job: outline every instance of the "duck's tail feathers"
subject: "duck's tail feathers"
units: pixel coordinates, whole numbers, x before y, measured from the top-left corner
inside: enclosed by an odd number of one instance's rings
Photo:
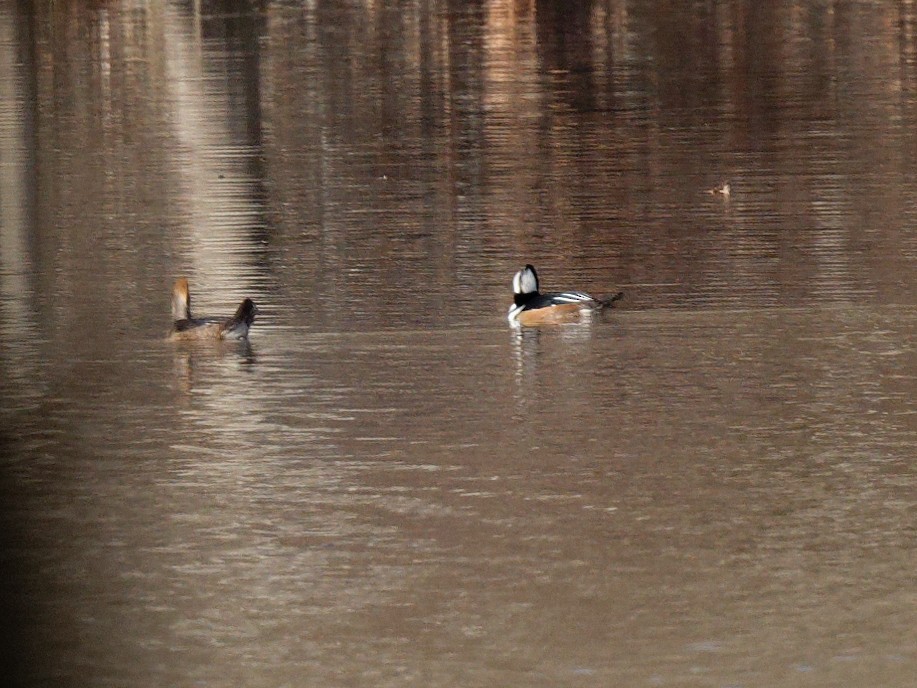
[[[246,298],[239,306],[235,314],[222,325],[222,337],[225,339],[242,339],[246,338],[250,327],[254,321],[258,310],[254,303],[251,299]]]
[[[602,299],[597,299],[600,308],[608,308],[613,307],[614,303],[620,300],[624,297],[624,293],[625,292],[621,291],[608,298]]]

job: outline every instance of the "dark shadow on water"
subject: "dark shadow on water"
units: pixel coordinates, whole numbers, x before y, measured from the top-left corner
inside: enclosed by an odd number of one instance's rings
[[[26,515],[42,508],[40,498],[8,471],[0,475],[0,587],[0,670],[3,674],[3,684],[11,686],[38,685],[36,667],[52,666],[56,660],[47,640],[50,621],[44,609],[55,602],[56,594],[48,576],[36,566],[30,554],[40,536],[31,532]],[[16,430],[0,426],[0,456],[25,456]],[[59,617],[53,623],[59,627],[67,622]]]

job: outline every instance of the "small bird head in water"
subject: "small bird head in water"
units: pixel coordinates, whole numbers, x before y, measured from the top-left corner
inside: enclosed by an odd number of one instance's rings
[[[705,192],[711,195],[720,195],[728,199],[731,193],[731,188],[729,182],[724,182],[721,186],[709,189]]]

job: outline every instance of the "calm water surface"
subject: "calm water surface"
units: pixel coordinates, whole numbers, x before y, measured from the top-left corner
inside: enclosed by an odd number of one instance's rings
[[[0,5],[0,410],[4,656],[16,685],[167,686],[912,686],[917,672],[917,346],[917,9],[910,3],[738,2],[597,2],[141,3],[111,2]],[[528,261],[538,265],[545,287],[627,294],[620,307],[587,324],[514,331],[505,323],[512,273]],[[199,313],[227,314],[247,295],[262,309],[247,344],[191,346],[166,343],[170,282],[187,274]],[[729,182],[730,196],[705,192]]]

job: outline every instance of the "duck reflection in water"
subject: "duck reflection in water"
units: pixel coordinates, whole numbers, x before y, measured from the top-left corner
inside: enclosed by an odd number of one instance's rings
[[[175,281],[172,292],[172,310],[173,326],[167,338],[174,341],[196,341],[243,340],[247,339],[249,329],[253,323],[258,310],[253,301],[247,297],[239,306],[231,318],[193,318],[191,311],[191,298],[187,279],[183,277]]]
[[[213,345],[204,345],[205,340],[196,340],[190,345],[174,346],[173,357],[173,365],[175,389],[180,392],[185,404],[190,404],[192,400],[192,393],[195,389],[208,388],[224,384],[229,380],[239,380],[238,376],[251,371],[257,362],[257,357],[248,338],[239,341],[237,346],[218,346],[220,340],[210,340]],[[233,390],[244,389],[244,385],[232,385]],[[233,393],[220,393],[225,398],[230,398]]]

